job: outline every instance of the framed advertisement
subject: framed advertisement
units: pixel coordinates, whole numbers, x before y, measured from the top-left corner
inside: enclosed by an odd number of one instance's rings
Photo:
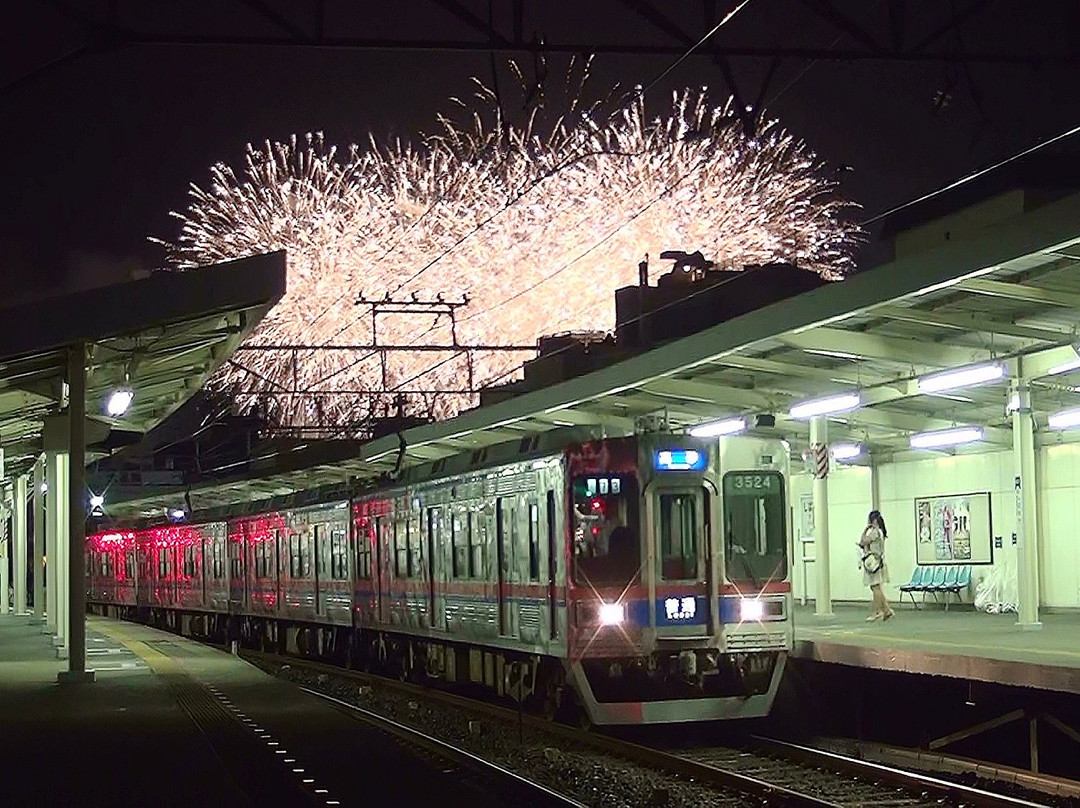
[[[920,565],[984,565],[993,563],[993,534],[990,496],[988,492],[916,498],[915,503],[916,562]]]

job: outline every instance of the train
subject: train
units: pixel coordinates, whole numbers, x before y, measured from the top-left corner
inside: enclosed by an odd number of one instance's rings
[[[154,625],[192,638],[326,660],[409,679],[483,690],[543,714],[598,725],[654,724],[761,717],[770,711],[793,643],[788,504],[789,451],[782,440],[745,434],[708,439],[665,431],[606,438],[547,433],[438,460],[291,505],[265,501],[214,519],[190,513],[184,523],[100,527],[87,537],[88,601],[91,612]]]

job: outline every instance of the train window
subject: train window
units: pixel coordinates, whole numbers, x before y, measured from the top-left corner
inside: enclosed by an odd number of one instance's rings
[[[341,529],[333,529],[331,533],[331,555],[330,559],[331,565],[331,577],[335,580],[346,580],[348,576],[348,566],[346,532]]]
[[[301,577],[306,578],[312,577],[312,571],[313,567],[312,563],[313,545],[313,541],[311,535],[300,535],[300,542]]]
[[[240,540],[231,540],[229,544],[230,570],[230,577],[234,579],[239,579],[242,575],[243,570],[241,554],[242,544]]]
[[[195,553],[195,547],[192,543],[184,547],[183,566],[183,575],[187,578],[193,578],[195,575],[196,560]]]
[[[380,526],[380,520],[377,516],[373,521],[365,518],[357,525],[356,534],[356,549],[357,557],[356,562],[357,578],[363,580],[372,579],[372,569],[371,560],[373,543],[378,540],[381,535]]]
[[[457,515],[451,514],[450,520],[451,542],[451,556],[452,578],[463,578],[467,569],[468,548],[467,537],[463,532],[460,520]]]
[[[224,568],[223,545],[220,539],[216,537],[212,540],[212,567],[214,579],[222,579],[224,576]]]
[[[290,578],[297,579],[301,577],[302,573],[302,567],[300,545],[300,536],[295,533],[291,533],[289,538],[290,574]]]
[[[538,505],[534,503],[529,503],[529,526],[528,530],[529,548],[529,579],[532,581],[539,581],[540,569],[539,534],[539,512]]]
[[[407,523],[395,521],[393,527],[394,565],[394,571],[395,577],[402,578],[407,574],[408,566]]]
[[[690,493],[663,493],[659,495],[660,541],[660,574],[664,580],[688,580],[698,578],[698,550],[697,495]]]
[[[124,570],[126,579],[133,579],[135,576],[135,554],[133,550],[126,550],[125,555]]]
[[[165,579],[169,576],[170,570],[169,558],[171,550],[171,548],[159,548],[158,555],[158,570],[159,578]]]
[[[408,541],[408,577],[413,578],[422,577],[424,566],[423,535],[419,521],[410,520],[407,531]]]
[[[485,557],[486,553],[486,539],[487,533],[485,521],[482,517],[474,520],[474,513],[468,513],[468,535],[470,551],[469,556],[469,578],[475,578],[486,577]]]
[[[784,580],[787,575],[785,492],[783,475],[775,471],[755,471],[751,472],[727,472],[723,478],[725,550],[727,578],[733,582],[748,582],[756,588],[769,581]]]
[[[574,579],[580,583],[624,585],[637,574],[640,564],[640,545],[638,529],[638,492],[636,479],[632,476],[608,477],[608,494],[600,494],[597,477],[575,478],[573,482]]]

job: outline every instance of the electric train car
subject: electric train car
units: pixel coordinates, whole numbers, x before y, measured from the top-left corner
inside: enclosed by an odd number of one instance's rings
[[[783,441],[743,435],[706,440],[671,434],[642,434],[630,437],[574,442],[541,435],[410,469],[391,483],[363,488],[314,505],[257,511],[230,519],[101,533],[88,538],[88,588],[93,611],[144,621],[182,634],[334,660],[398,675],[480,685],[552,715],[572,712],[596,724],[642,724],[764,716],[771,707],[793,641],[789,575],[790,540],[786,499],[789,456]]]

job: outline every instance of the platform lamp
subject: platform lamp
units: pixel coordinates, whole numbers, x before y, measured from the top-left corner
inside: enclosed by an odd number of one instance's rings
[[[109,416],[115,418],[122,418],[129,410],[134,398],[134,391],[131,386],[131,379],[134,375],[138,363],[139,355],[134,353],[124,365],[124,379],[122,384],[110,390],[105,399],[104,406],[105,413]]]

